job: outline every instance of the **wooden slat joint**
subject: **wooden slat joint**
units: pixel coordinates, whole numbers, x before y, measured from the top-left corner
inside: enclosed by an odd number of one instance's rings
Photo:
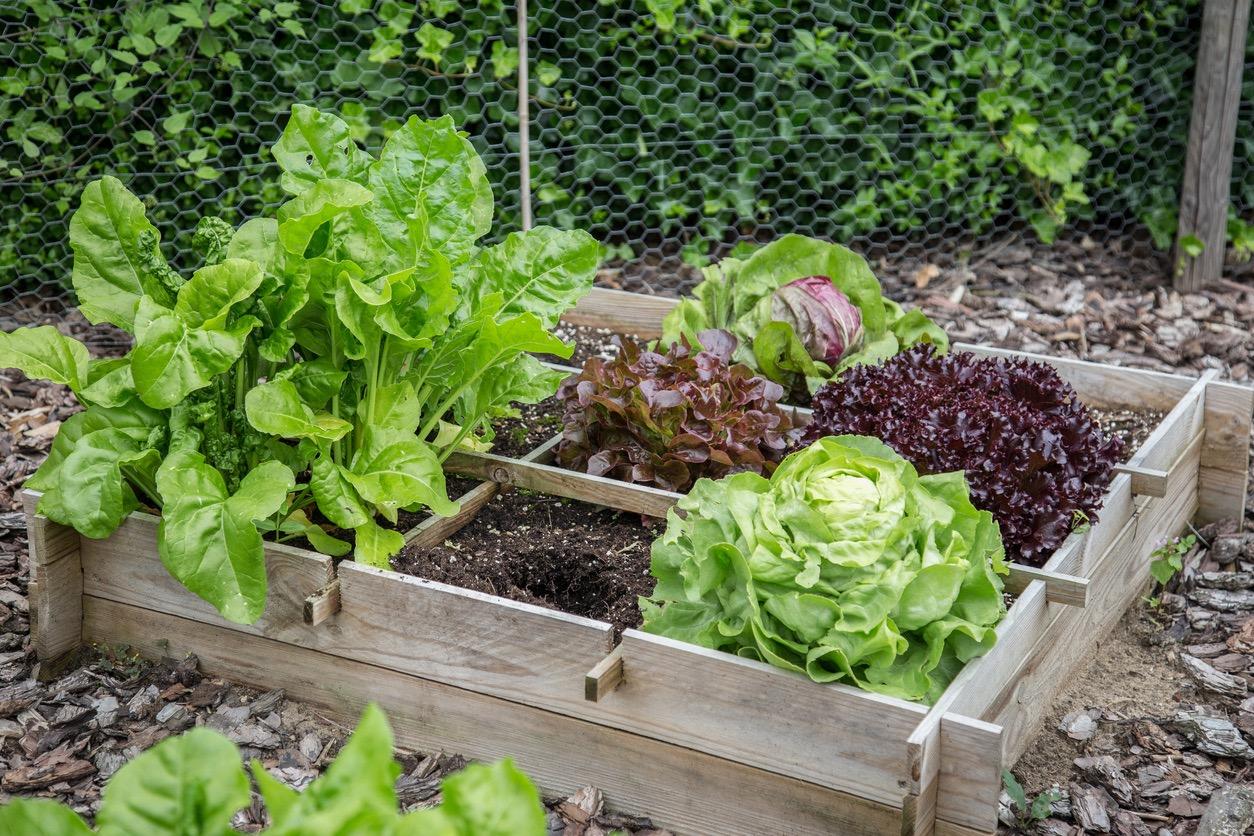
[[[623,683],[624,679],[624,668],[621,644],[612,650],[606,657],[589,671],[585,677],[585,699],[590,702],[599,702]]]
[[[1044,583],[1046,600],[1053,603],[1084,608],[1087,602],[1089,579],[1082,577],[1012,563],[1009,567],[1011,571],[1005,582],[1005,590],[1017,594],[1023,592],[1032,581],[1040,581]]]
[[[336,579],[304,599],[303,619],[306,624],[317,626],[341,610],[340,580]]]

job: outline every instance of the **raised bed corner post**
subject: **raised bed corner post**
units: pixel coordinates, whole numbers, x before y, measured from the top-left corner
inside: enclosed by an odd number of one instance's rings
[[[28,531],[30,576],[28,591],[30,628],[33,646],[39,663],[38,676],[41,680],[55,678],[72,662],[82,643],[83,581],[80,551],[80,536],[73,528],[55,523],[36,512],[39,495],[31,491],[24,491],[22,496]]]
[[[1181,292],[1195,291],[1221,277],[1225,253],[1227,216],[1246,38],[1249,18],[1250,0],[1205,0],[1196,68],[1189,136],[1180,201],[1174,263],[1174,286]]]

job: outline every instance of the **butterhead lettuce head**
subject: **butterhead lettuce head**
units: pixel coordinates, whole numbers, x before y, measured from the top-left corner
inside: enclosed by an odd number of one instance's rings
[[[989,650],[995,639],[994,627],[1005,614],[1000,573],[1006,573],[1000,533],[991,515],[972,506],[961,471],[920,477],[912,465],[877,439],[859,436],[829,436],[787,457],[769,479],[745,472],[716,481],[703,479],[669,512],[667,529],[652,547],[652,572],[658,581],[652,597],[641,601],[646,631],[760,660],[807,675],[819,682],[843,681],[870,690],[910,700],[935,701],[965,662]]]

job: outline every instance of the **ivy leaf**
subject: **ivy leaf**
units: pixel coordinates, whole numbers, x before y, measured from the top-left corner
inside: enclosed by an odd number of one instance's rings
[[[191,591],[216,607],[224,618],[239,623],[253,623],[263,614],[267,590],[263,542],[254,521],[276,514],[295,484],[293,472],[278,461],[266,461],[246,474],[234,496],[229,494],[221,474],[207,463],[199,453],[178,451],[171,453],[157,471],[156,479],[164,504],[158,535],[159,552],[164,566]]]

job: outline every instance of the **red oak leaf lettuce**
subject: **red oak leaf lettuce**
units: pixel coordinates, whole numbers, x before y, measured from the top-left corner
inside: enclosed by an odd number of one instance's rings
[[[685,491],[699,478],[748,471],[764,475],[771,473],[786,451],[793,421],[777,403],[783,394],[782,386],[755,375],[747,366],[730,361],[738,343],[728,331],[708,330],[698,335],[703,350],[695,353],[685,337],[664,355],[619,342],[619,356],[609,362],[595,357],[586,362],[581,372],[564,380],[557,393],[565,405],[565,431],[556,452],[561,467],[674,491]]]
[[[1105,436],[1075,392],[1048,364],[977,356],[969,353],[934,354],[929,347],[917,346],[879,365],[853,367],[838,381],[823,386],[813,397],[814,416],[801,435],[802,447],[828,435],[857,434],[878,437],[926,474],[964,470],[975,507],[991,512],[999,524],[1009,558],[1041,566],[1078,523],[1095,520],[1123,447],[1121,439]]]

